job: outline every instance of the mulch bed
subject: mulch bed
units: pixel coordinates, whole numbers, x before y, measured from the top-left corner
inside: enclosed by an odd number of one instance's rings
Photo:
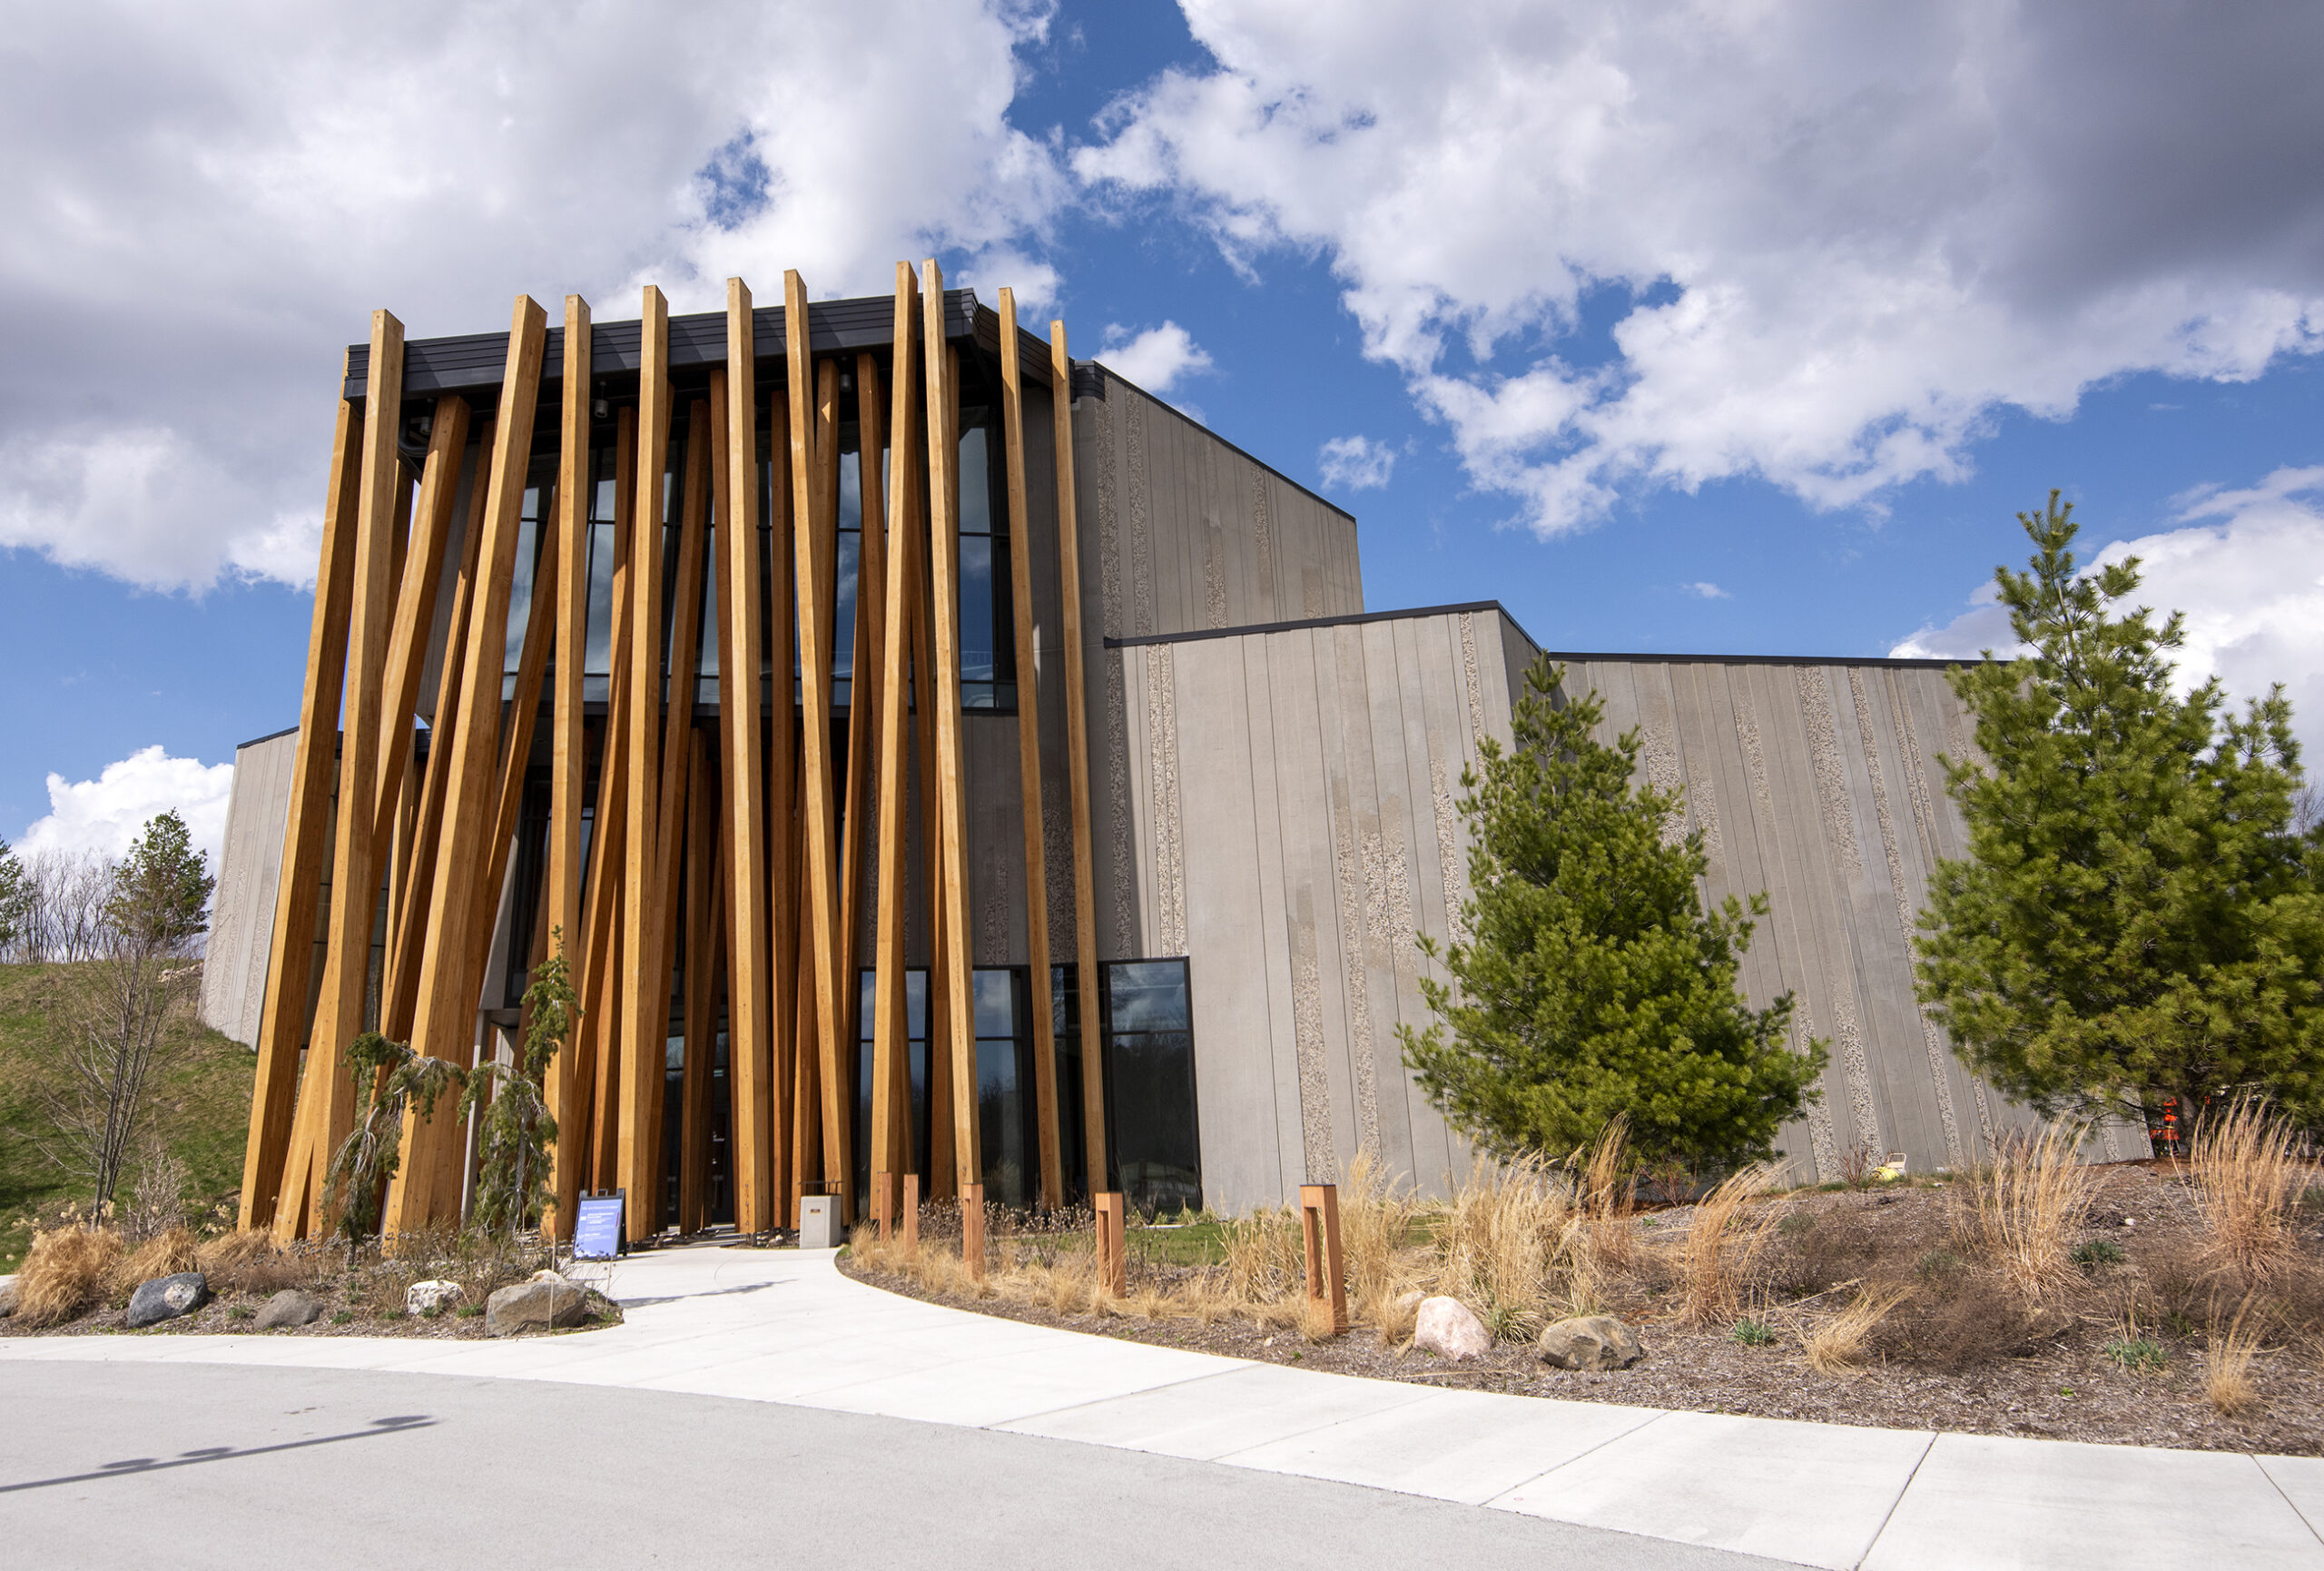
[[[2183,1181],[2142,1164],[2109,1170],[2087,1235],[2117,1240],[2124,1260],[2091,1267],[2085,1286],[2059,1309],[1996,1337],[1996,1349],[1935,1362],[1913,1345],[1878,1349],[1863,1368],[1841,1375],[1815,1371],[1801,1350],[1810,1307],[1786,1309],[1778,1287],[1758,1314],[1777,1334],[1771,1345],[1742,1346],[1728,1328],[1679,1325],[1645,1270],[1623,1282],[1615,1307],[1639,1332],[1648,1357],[1632,1369],[1595,1375],[1548,1368],[1527,1345],[1501,1345],[1485,1357],[1455,1364],[1414,1349],[1383,1346],[1369,1327],[1322,1344],[1234,1317],[1214,1321],[1064,1314],[1004,1297],[940,1301],[1015,1320],[1235,1358],[1443,1388],[1838,1424],[2265,1454],[2324,1456],[2324,1364],[2319,1364],[2319,1326],[2270,1338],[2250,1367],[2258,1403],[2235,1418],[2216,1413],[2205,1394],[2205,1325],[2233,1316],[2240,1286],[2221,1305],[2215,1281],[2206,1313],[2155,1314],[2158,1303],[2191,1304],[2201,1288],[2181,1267],[2195,1236],[2195,1217]],[[1944,1187],[1801,1195],[1787,1202],[1815,1220],[1777,1240],[1763,1274],[1771,1284],[1848,1273],[1852,1246],[1866,1262],[1928,1261],[1953,1239],[1954,1198]],[[2161,1345],[2167,1359],[2160,1370],[2129,1372],[2106,1355],[2105,1344],[2124,1335],[2124,1309],[2140,1309],[2139,1335]],[[1689,1225],[1682,1209],[1640,1219],[1641,1258]],[[915,1281],[842,1258],[842,1270],[900,1295],[927,1298]],[[2324,1231],[2313,1211],[2303,1213],[2301,1248],[2313,1268]],[[1151,1271],[1148,1285],[1166,1285],[1167,1271]]]
[[[450,1310],[435,1317],[382,1313],[329,1284],[303,1289],[325,1305],[321,1317],[305,1327],[282,1327],[258,1333],[251,1321],[272,1292],[217,1294],[194,1312],[139,1329],[126,1327],[126,1308],[103,1307],[73,1320],[41,1329],[24,1328],[15,1317],[0,1318],[0,1337],[231,1335],[261,1335],[269,1337],[385,1337],[438,1340],[485,1340],[486,1317],[480,1312],[465,1317]],[[564,1335],[620,1323],[623,1318],[617,1304],[593,1294],[591,1318],[579,1327],[544,1334]],[[334,1318],[342,1311],[351,1317],[342,1323]]]

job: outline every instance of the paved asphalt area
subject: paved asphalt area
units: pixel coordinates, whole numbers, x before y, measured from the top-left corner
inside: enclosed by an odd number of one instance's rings
[[[31,1567],[307,1567],[729,1566],[980,1568],[1334,1566],[1740,1568],[1778,1562],[1346,1485],[1026,1436],[715,1397],[527,1380],[251,1367],[17,1363],[0,1371],[0,1566]]]

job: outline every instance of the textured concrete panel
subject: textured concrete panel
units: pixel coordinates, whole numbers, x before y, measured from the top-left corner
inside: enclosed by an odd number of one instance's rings
[[[226,831],[219,865],[200,1002],[202,1022],[248,1046],[256,1043],[269,965],[298,734],[295,729],[238,748]]]

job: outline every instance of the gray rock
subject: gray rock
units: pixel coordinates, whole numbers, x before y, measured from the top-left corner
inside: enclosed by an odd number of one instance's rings
[[[260,1330],[301,1327],[311,1323],[322,1315],[324,1306],[320,1300],[300,1290],[286,1289],[273,1295],[255,1317],[254,1329]]]
[[[18,1291],[14,1276],[0,1281],[0,1319],[13,1316],[18,1306]]]
[[[182,1316],[201,1307],[209,1298],[205,1277],[198,1271],[179,1273],[146,1280],[134,1290],[127,1311],[126,1325],[132,1329],[140,1329]]]
[[[561,1280],[535,1280],[497,1289],[487,1301],[486,1329],[487,1336],[501,1336],[555,1328],[566,1328],[580,1324],[587,1314],[587,1289]]]
[[[1414,1347],[1456,1361],[1484,1355],[1494,1345],[1492,1334],[1474,1313],[1455,1299],[1446,1296],[1425,1298],[1418,1307]]]
[[[1571,1318],[1547,1326],[1537,1339],[1537,1350],[1541,1360],[1553,1367],[1571,1370],[1604,1371],[1630,1368],[1644,1357],[1644,1349],[1633,1332],[1619,1319],[1607,1314]]]
[[[442,1280],[413,1282],[407,1289],[406,1313],[416,1317],[430,1310],[445,1310],[456,1307],[464,1293],[458,1282]]]

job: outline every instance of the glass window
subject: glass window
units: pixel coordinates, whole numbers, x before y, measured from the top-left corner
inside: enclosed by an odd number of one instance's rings
[[[1010,550],[1005,511],[994,503],[1000,467],[992,461],[994,415],[990,410],[963,410],[959,451],[960,488],[959,582],[960,680],[963,709],[1010,713],[1016,709]]]
[[[1108,1018],[1105,1059],[1106,1087],[1113,1162],[1121,1189],[1140,1210],[1148,1213],[1201,1207],[1197,1111],[1186,960],[1115,963],[1107,966],[1106,1008]]]

